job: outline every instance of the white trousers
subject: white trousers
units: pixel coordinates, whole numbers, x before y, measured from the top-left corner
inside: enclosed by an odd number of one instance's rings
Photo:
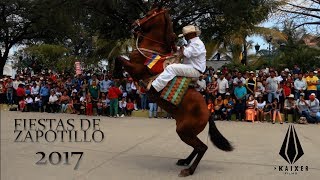
[[[199,71],[194,68],[190,65],[182,64],[170,64],[172,65],[168,65],[164,70],[152,83],[152,85],[158,92],[162,90],[168,83],[170,81],[176,76],[181,76],[193,78],[197,78],[201,75]]]

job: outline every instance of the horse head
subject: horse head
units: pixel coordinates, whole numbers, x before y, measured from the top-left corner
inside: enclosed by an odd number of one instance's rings
[[[132,31],[137,39],[136,40],[136,46],[134,51],[130,54],[129,61],[119,58],[121,60],[124,67],[127,72],[132,76],[134,80],[145,79],[153,75],[149,71],[145,65],[146,60],[151,58],[153,54],[157,54],[162,56],[169,54],[173,51],[175,51],[175,35],[173,32],[172,23],[169,14],[168,10],[160,7],[151,10],[142,18],[135,21],[132,26],[133,26]]]
[[[172,50],[172,44],[173,46],[175,39],[176,41],[176,37],[173,31],[172,22],[169,15],[168,10],[161,8],[158,7],[151,10],[142,18],[137,20],[133,23],[133,27],[132,31],[135,35],[138,38],[142,38],[140,39],[140,43],[138,45],[144,46],[145,49],[146,48],[153,48],[151,47],[145,47],[146,46],[159,46],[158,51],[161,46],[162,50],[158,53],[170,53]]]

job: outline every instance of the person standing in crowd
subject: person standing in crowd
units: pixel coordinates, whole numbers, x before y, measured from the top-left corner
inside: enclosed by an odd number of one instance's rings
[[[203,95],[205,95],[206,86],[206,82],[203,78],[204,76],[202,73],[197,81],[196,86],[196,90],[202,94]]]
[[[227,80],[225,79],[224,74],[221,74],[218,80],[217,79],[218,87],[218,96],[221,95],[223,99],[225,98],[225,94],[227,93],[229,89],[229,85]]]
[[[156,102],[151,99],[148,99],[149,103],[149,118],[157,118],[157,106]]]
[[[35,98],[39,93],[40,89],[39,85],[38,87],[37,85],[34,81],[32,88],[31,86],[31,96]]]
[[[110,86],[111,81],[109,80],[108,76],[105,76],[104,79],[102,75],[102,78],[99,83],[100,89],[100,93],[107,93]]]
[[[107,96],[110,101],[110,117],[119,117],[118,110],[118,106],[119,102],[118,99],[122,93],[118,87],[116,87],[114,83],[111,83],[111,87],[109,89],[108,96]]]
[[[234,94],[236,98],[235,113],[236,111],[236,120],[244,120],[245,108],[246,99],[247,91],[245,87],[243,85],[243,81],[240,80],[234,90]]]
[[[132,92],[131,84],[133,83],[133,79],[130,77],[129,77],[127,82],[126,83],[126,87],[125,88],[127,93],[127,97],[131,99],[132,101],[134,99],[134,95],[132,94],[135,92]]]
[[[93,115],[93,102],[90,92],[88,92],[86,96],[84,101],[85,103],[86,115],[91,116]]]
[[[218,89],[217,76],[218,75],[214,75],[211,82],[208,84],[206,90],[207,88],[206,92],[207,90],[206,96],[207,94],[206,100],[207,102],[210,98],[213,101],[217,94]]]
[[[7,93],[6,91],[7,100],[9,105],[12,105],[14,103],[13,99],[14,101],[13,97],[14,91],[12,78],[11,80],[10,76],[7,80],[7,81],[5,85],[5,86]]]
[[[307,87],[307,83],[306,82],[303,78],[303,74],[301,72],[300,74],[299,72],[298,77],[294,82],[295,98],[295,99],[299,99],[301,93],[305,93],[303,92],[305,91]]]
[[[297,117],[296,111],[297,113],[296,108],[296,102],[294,98],[294,96],[295,95],[291,94],[285,99],[284,104],[284,110],[285,118],[285,122],[288,123],[288,114],[292,114],[293,117],[292,118],[293,122],[296,122],[296,115]]]
[[[235,101],[231,96],[229,92],[226,93],[226,98],[224,100],[224,106],[223,111],[222,109],[224,115],[224,119],[228,120],[226,121],[231,121],[231,116],[234,110]]]
[[[248,94],[253,94],[251,95],[255,96],[256,88],[256,77],[253,75],[255,75],[253,71],[250,71],[249,76],[246,81],[246,85]]]
[[[47,106],[48,100],[49,102],[50,90],[49,86],[46,82],[46,84],[40,88],[40,95],[42,100],[42,104],[44,108],[45,106],[45,111],[48,112]]]
[[[139,90],[141,103],[141,107],[142,111],[146,111],[147,109],[147,97],[145,87],[144,89],[141,85],[139,88]]]
[[[299,68],[297,64],[295,64],[293,69],[292,72],[294,74],[300,74],[301,73],[301,69]]]
[[[5,92],[5,88],[4,84],[3,79],[0,79],[0,104],[6,103],[5,102],[5,98],[6,100],[5,95],[6,97]]]
[[[317,93],[316,96],[317,94],[317,99],[320,100],[320,70],[318,67],[317,76],[318,80],[317,89]]]
[[[17,89],[16,92],[17,100],[19,103],[22,99],[23,101],[26,95],[25,91],[24,86],[23,84],[19,84]]]
[[[280,88],[278,80],[275,76],[276,75],[274,71],[270,71],[270,77],[268,77],[266,81],[267,85],[266,87],[266,91],[268,94],[268,101],[269,103],[273,102],[273,99],[276,98],[279,100],[279,88]]]
[[[257,77],[256,80],[256,85],[257,83],[255,91],[255,97],[257,97],[261,95],[262,95],[262,98],[265,92],[265,88],[260,77]]]
[[[244,85],[246,84],[246,80],[242,77],[242,73],[241,72],[237,72],[236,76],[233,80],[233,84],[234,88],[238,86],[239,85],[239,81],[241,81],[243,86]]]
[[[310,76],[306,77],[307,89],[307,97],[309,97],[313,92],[316,96],[317,90],[318,80],[319,80],[317,76],[314,76],[314,72],[312,70],[311,72],[310,70],[309,75]]]

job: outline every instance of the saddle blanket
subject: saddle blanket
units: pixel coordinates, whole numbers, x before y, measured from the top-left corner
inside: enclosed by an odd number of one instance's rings
[[[189,85],[190,84],[192,79],[191,78],[183,77],[174,77],[176,78],[172,79],[162,91],[160,97],[167,101],[168,101],[177,106],[178,105],[179,105],[185,94],[188,89]]]

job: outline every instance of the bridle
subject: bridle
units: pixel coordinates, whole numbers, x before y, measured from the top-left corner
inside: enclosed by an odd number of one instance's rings
[[[156,17],[159,15],[163,14],[167,12],[167,10],[163,9],[160,11],[154,11],[151,15],[146,18],[139,19],[134,22],[133,24],[133,28],[132,28],[131,32],[137,34],[136,43],[136,49],[138,50],[140,54],[147,58],[152,58],[146,55],[142,51],[151,53],[160,55],[161,56],[165,56],[165,55],[155,51],[148,49],[143,48],[139,48],[139,40],[141,36],[143,38],[162,45],[168,45],[164,42],[158,41],[146,36],[142,34],[141,27],[144,24],[155,17]]]
[[[159,15],[167,12],[167,10],[163,9],[162,10],[158,12],[156,11],[153,12],[152,15],[148,16],[147,18],[137,19],[133,24],[132,33],[135,33],[136,31],[136,29],[140,29],[141,25],[142,25],[155,17]]]

